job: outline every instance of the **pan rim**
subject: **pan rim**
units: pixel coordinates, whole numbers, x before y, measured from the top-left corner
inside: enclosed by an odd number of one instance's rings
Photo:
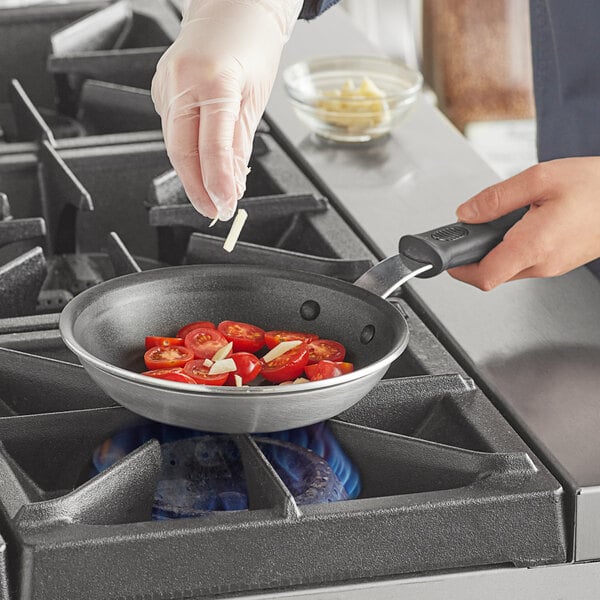
[[[101,283],[80,293],[67,304],[61,313],[59,320],[59,330],[64,343],[80,360],[84,360],[98,370],[122,380],[144,387],[181,392],[200,397],[206,396],[249,395],[273,395],[288,396],[336,387],[368,376],[387,366],[402,354],[408,345],[410,335],[405,317],[390,303],[371,292],[347,282],[323,275],[306,271],[247,265],[216,264],[184,265],[164,267],[120,276]],[[89,305],[86,301],[114,288],[118,288],[122,280],[152,281],[157,275],[165,276],[173,272],[208,270],[220,271],[223,267],[227,267],[228,271],[239,272],[260,270],[262,274],[288,279],[296,276],[316,284],[321,281],[323,285],[333,286],[342,291],[352,291],[370,301],[376,300],[381,302],[380,307],[388,306],[391,313],[403,323],[404,333],[400,342],[389,352],[373,363],[347,374],[332,378],[284,386],[279,385],[267,386],[211,386],[200,384],[190,384],[152,378],[109,363],[88,352],[75,338],[73,330],[77,318],[84,308]]]

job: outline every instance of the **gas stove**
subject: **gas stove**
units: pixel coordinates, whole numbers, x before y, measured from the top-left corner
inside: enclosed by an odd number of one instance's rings
[[[169,265],[234,262],[301,269],[353,282],[381,257],[376,246],[267,113],[256,134],[246,195],[239,203],[250,213],[240,241],[231,255],[221,249],[228,225],[210,223],[194,211],[168,161],[147,88],[155,62],[176,31],[176,5],[156,2],[82,2],[0,10],[0,189],[0,537],[0,599],[191,598],[333,593],[374,592],[387,582],[433,579],[447,573],[540,572],[533,567],[566,565],[573,552],[572,496],[524,437],[517,432],[488,390],[484,393],[456,360],[452,344],[439,338],[416,294],[405,291],[389,300],[408,318],[410,345],[373,390],[353,408],[318,426],[274,434],[222,436],[168,427],[144,419],[115,404],[91,380],[62,341],[57,327],[61,309],[79,292],[113,277]]]

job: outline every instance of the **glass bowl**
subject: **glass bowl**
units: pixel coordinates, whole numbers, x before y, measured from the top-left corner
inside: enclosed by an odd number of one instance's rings
[[[410,68],[401,62],[387,58],[364,56],[334,56],[317,58],[296,63],[285,70],[283,76],[285,88],[296,114],[313,131],[324,138],[348,142],[364,142],[384,135],[401,122],[415,102],[422,88],[423,78],[420,72]]]

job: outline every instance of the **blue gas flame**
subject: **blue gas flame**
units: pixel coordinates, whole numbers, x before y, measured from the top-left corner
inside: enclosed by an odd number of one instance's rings
[[[214,510],[242,510],[248,508],[248,501],[245,477],[237,446],[229,436],[210,433],[148,421],[141,425],[118,432],[98,447],[93,455],[94,475],[104,470],[150,439],[157,439],[161,444],[163,465],[153,508],[153,518],[158,519],[200,516]],[[302,428],[254,436],[259,447],[295,498],[298,504],[325,502],[356,498],[360,492],[360,475],[324,422]]]

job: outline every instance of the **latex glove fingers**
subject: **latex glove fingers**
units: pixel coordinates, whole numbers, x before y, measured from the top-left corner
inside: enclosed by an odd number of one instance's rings
[[[232,147],[235,124],[239,115],[241,95],[238,84],[242,68],[234,58],[216,60],[211,57],[197,56],[186,47],[182,50],[175,44],[171,51],[162,57],[152,84],[152,95],[157,111],[161,114],[163,134],[169,159],[177,172],[191,202],[199,212],[211,218],[218,217],[224,221],[232,217],[238,197],[235,182]]]
[[[267,102],[277,70],[281,50],[301,7],[301,0],[192,0],[185,9],[182,29],[177,39],[160,60],[152,84],[152,96],[157,111],[161,116],[166,148],[170,159],[180,178],[193,205],[206,216],[227,220],[234,214],[237,201],[244,193],[253,137]]]
[[[247,105],[255,99],[248,99],[242,105],[240,116],[234,135],[233,144],[235,178],[238,191],[240,197],[244,194],[246,187],[246,180],[249,173],[249,164],[253,147],[254,135],[262,116],[262,112],[257,106],[249,106]]]

